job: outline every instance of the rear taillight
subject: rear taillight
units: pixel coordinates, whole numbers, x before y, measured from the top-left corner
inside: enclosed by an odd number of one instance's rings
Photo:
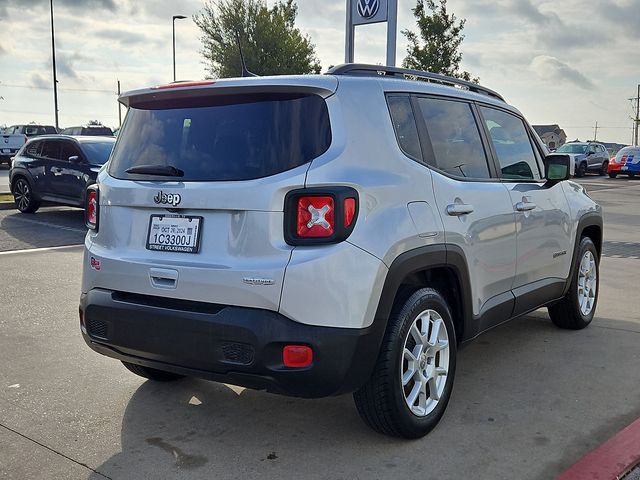
[[[94,230],[98,230],[99,214],[99,190],[97,185],[92,185],[87,188],[85,210],[85,221],[87,228]]]
[[[297,207],[297,220],[296,235],[302,238],[317,238],[330,237],[334,232],[335,221],[334,212],[335,208],[333,198],[329,196],[303,196],[298,198]]]
[[[357,215],[358,207],[358,195],[356,190],[350,187],[325,187],[295,190],[288,193],[285,199],[285,212],[284,219],[285,239],[289,245],[306,245],[336,243],[345,240],[352,232]]]

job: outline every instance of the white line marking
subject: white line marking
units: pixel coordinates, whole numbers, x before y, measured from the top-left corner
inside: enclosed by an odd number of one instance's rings
[[[31,253],[35,252],[48,251],[68,249],[81,247],[85,244],[75,244],[71,245],[68,245],[51,247],[47,247],[27,249],[4,251],[0,251],[0,255],[18,254],[25,253]]]
[[[86,232],[86,229],[80,229],[80,228],[64,226],[42,221],[29,219],[15,216],[10,219],[15,220],[33,224],[36,224],[51,227],[63,230],[81,232]]]

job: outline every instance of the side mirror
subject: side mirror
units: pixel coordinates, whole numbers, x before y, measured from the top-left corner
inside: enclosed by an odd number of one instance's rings
[[[80,157],[76,155],[72,156],[71,155],[68,159],[68,161],[72,163],[77,164],[81,162]]]
[[[571,158],[569,155],[559,154],[552,154],[546,156],[544,160],[545,172],[545,177],[548,181],[557,182],[569,179],[571,174],[570,170],[571,164]]]

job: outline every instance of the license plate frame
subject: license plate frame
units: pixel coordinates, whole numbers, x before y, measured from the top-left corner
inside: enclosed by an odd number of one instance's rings
[[[146,249],[150,251],[184,253],[195,254],[199,253],[202,232],[203,216],[170,214],[153,214],[150,215],[146,238]],[[196,231],[194,232],[195,238],[195,245],[175,245],[156,242],[151,242],[152,229],[155,224],[153,220],[157,218],[160,219],[157,224],[160,228],[160,222],[166,219],[170,219],[180,220],[172,225],[167,225],[169,228],[182,225],[183,226],[187,225],[189,221],[198,220],[194,225]],[[181,235],[175,233],[173,235]],[[167,234],[172,235],[172,233]]]

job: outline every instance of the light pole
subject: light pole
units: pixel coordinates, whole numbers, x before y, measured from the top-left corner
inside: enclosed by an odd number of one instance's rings
[[[53,80],[54,101],[55,119],[55,125],[57,131],[59,129],[58,110],[57,85],[56,63],[55,50],[54,28],[53,5],[53,0],[50,0],[51,24],[52,48],[52,58]]]
[[[175,57],[176,59],[175,50],[175,20],[178,19],[185,19],[188,17],[181,15],[174,15],[172,18],[172,30],[173,36],[172,34],[173,42],[173,77],[174,83],[176,80],[176,64]]]

